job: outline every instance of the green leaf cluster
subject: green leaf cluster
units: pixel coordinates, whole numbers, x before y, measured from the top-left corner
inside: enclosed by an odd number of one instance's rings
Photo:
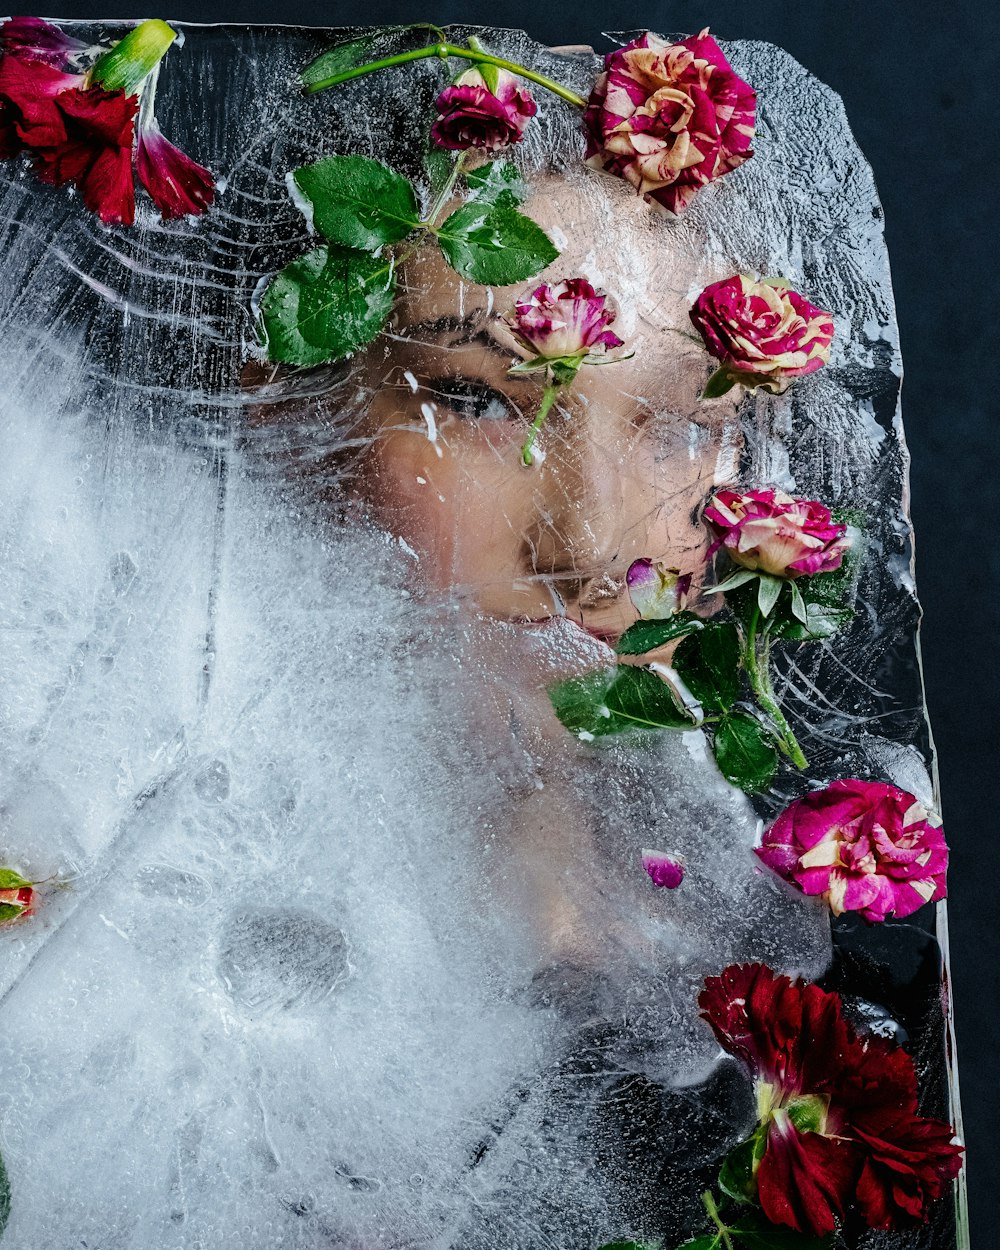
[[[270,282],[260,301],[260,329],[270,360],[304,366],[342,359],[370,342],[383,328],[394,302],[398,259],[388,249],[415,235],[434,236],[447,263],[466,279],[484,285],[508,286],[535,275],[558,256],[558,251],[538,224],[517,210],[527,191],[513,166],[505,162],[491,162],[467,175],[469,200],[439,224],[422,218],[414,185],[384,163],[359,155],[331,156],[293,171],[288,180],[293,197],[325,244],[292,261]],[[330,50],[324,71],[339,58],[367,55],[366,38]],[[446,173],[435,168],[439,202],[446,201],[458,171],[453,162]]]

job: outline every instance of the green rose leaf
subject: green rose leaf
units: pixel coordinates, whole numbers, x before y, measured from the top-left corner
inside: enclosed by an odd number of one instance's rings
[[[4,903],[0,905],[0,925],[19,916],[25,912],[22,906]]]
[[[337,360],[349,355],[378,335],[391,310],[395,291],[395,274],[389,260],[351,249],[322,246],[293,261],[271,281],[261,300],[261,319],[265,345],[271,361],[306,366]]]
[[[438,230],[439,243],[446,260],[462,276],[480,285],[505,286],[520,282],[537,274],[560,254],[546,234],[533,220],[507,205],[474,200],[449,216]]]
[[[507,207],[515,207],[524,201],[527,195],[528,188],[514,165],[507,161],[500,160],[487,163],[469,172],[465,180],[475,202],[495,204]]]
[[[655,649],[675,639],[704,628],[703,620],[691,612],[681,611],[668,618],[637,621],[622,634],[615,648],[618,654],[641,655]]]
[[[710,399],[722,396],[732,389],[737,380],[723,367],[716,370],[709,378],[701,395],[701,399]]]
[[[12,869],[6,868],[0,868],[0,890],[17,889],[31,885],[32,883],[22,877]]]
[[[766,1126],[760,1126],[750,1137],[730,1151],[723,1163],[719,1177],[720,1187],[727,1196],[742,1204],[756,1201],[757,1191],[755,1175],[766,1146]]]
[[[749,714],[739,711],[731,711],[716,726],[713,748],[718,766],[726,779],[750,794],[759,792],[769,785],[777,770],[778,756],[769,734],[761,722]]]
[[[609,1243],[599,1248],[599,1250],[655,1250],[646,1243],[639,1243],[632,1241],[617,1241],[619,1242]]]
[[[0,1235],[1,1237],[8,1222],[11,1208],[11,1190],[9,1180],[2,1157],[0,1155]]]
[[[331,77],[359,66],[372,58],[371,54],[379,35],[374,34],[338,43],[310,63],[300,74],[300,81],[307,89]]]
[[[328,157],[295,170],[291,176],[298,193],[296,199],[319,233],[332,243],[371,252],[403,238],[421,223],[415,192],[410,182],[381,162],[366,157],[351,155]]]
[[[584,734],[595,737],[616,731],[610,727],[609,715],[605,702],[605,697],[616,675],[616,669],[609,668],[561,682],[549,688],[549,697],[557,717],[567,730],[576,735]]]
[[[549,690],[550,700],[561,723],[572,733],[586,737],[602,737],[638,729],[691,728],[693,721],[683,710],[668,685],[649,669],[621,665],[560,683]]]
[[[741,651],[739,634],[733,623],[705,623],[702,629],[690,635],[678,647],[673,657],[673,666],[692,694],[706,711],[726,710],[737,700],[741,690]]]
[[[730,1233],[739,1239],[739,1244],[747,1250],[831,1250],[835,1240],[835,1235],[819,1237],[771,1224],[760,1212],[748,1212],[740,1217],[735,1225],[730,1226]]]
[[[718,1250],[722,1243],[720,1234],[717,1233],[713,1234],[704,1234],[687,1241],[680,1246],[677,1250]]]

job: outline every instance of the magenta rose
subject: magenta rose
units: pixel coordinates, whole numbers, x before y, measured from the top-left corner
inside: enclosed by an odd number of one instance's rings
[[[731,171],[750,158],[755,116],[755,91],[736,75],[707,29],[675,45],[649,32],[605,57],[605,70],[593,88],[584,118],[588,138],[587,163],[625,179],[654,206],[679,215],[701,187]]]
[[[563,279],[555,284],[544,283],[518,299],[512,311],[504,320],[529,362],[539,367],[547,361],[600,356],[624,344],[608,327],[616,320],[617,310],[606,294],[596,289],[583,278]]]
[[[734,562],[746,569],[788,579],[836,570],[850,546],[846,525],[833,521],[829,509],[819,502],[795,498],[779,490],[770,488],[742,493],[732,490],[719,491],[712,499],[703,514],[717,536],[708,555],[723,547]]]
[[[880,922],[890,915],[906,917],[927,902],[945,897],[948,849],[938,820],[923,807],[913,795],[890,784],[842,779],[791,804],[765,833],[760,847],[755,851],[763,863],[807,894],[825,897],[834,915],[856,910],[867,922]]]
[[[685,869],[681,861],[666,853],[650,849],[643,849],[641,853],[642,866],[650,878],[654,886],[673,890],[679,887],[684,879]]]
[[[812,373],[828,361],[834,330],[831,314],[817,308],[791,289],[784,279],[770,278],[757,281],[740,273],[704,288],[689,313],[710,354],[722,362],[721,368],[709,384],[705,395],[719,395],[738,383],[750,389],[761,387],[776,393],[784,389],[790,379]]]
[[[475,148],[490,151],[521,141],[527,122],[537,113],[537,106],[530,92],[520,84],[515,76],[503,70],[497,71],[495,90],[490,90],[480,69],[472,68],[461,75],[456,82],[441,92],[435,103],[439,115],[431,130],[433,140],[439,147],[451,150],[464,150]]]

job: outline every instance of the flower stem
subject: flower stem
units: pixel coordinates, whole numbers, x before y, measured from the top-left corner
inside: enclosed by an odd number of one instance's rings
[[[462,47],[446,42],[440,42],[417,49],[383,58],[346,70],[315,83],[309,84],[305,89],[309,95],[375,71],[418,60],[434,57],[446,59],[450,56],[482,64],[489,64],[505,70],[551,91],[565,101],[581,109],[586,107],[587,102],[583,97],[549,78],[525,67],[471,47]]]
[[[437,196],[427,216],[421,223],[427,229],[433,232],[436,220],[447,203],[451,196],[459,177],[464,170],[465,161],[469,150],[460,153],[455,161],[448,179]]]
[[[550,382],[545,387],[539,408],[521,452],[523,464],[528,467],[532,467],[533,461],[532,449],[537,435],[545,421],[552,406],[561,388],[561,384],[557,382]]]
[[[761,636],[759,629],[761,615],[759,606],[755,602],[748,627],[745,654],[745,662],[750,685],[761,706],[768,714],[779,732],[778,747],[798,769],[806,769],[808,762],[786,719],[781,711],[771,684],[769,668],[769,653],[770,647],[767,624]],[[762,644],[758,655],[758,641]]]
[[[122,90],[127,95],[133,95],[164,55],[177,36],[175,31],[166,23],[157,18],[140,23],[94,63],[89,72],[89,81],[109,91]]]
[[[721,1218],[713,1196],[710,1190],[705,1190],[702,1197],[707,1213],[717,1229],[723,1245],[729,1250],[733,1250],[733,1244],[729,1235],[730,1231]]]

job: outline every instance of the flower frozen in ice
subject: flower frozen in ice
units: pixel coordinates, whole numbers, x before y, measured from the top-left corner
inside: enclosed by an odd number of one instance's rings
[[[755,118],[755,92],[733,70],[707,30],[674,45],[649,32],[605,57],[605,70],[595,84],[585,114],[588,164],[624,178],[653,204],[672,213],[681,213],[701,187],[735,169],[750,157]]]
[[[632,604],[641,620],[659,620],[669,618],[682,609],[692,580],[690,574],[681,575],[677,569],[669,568],[662,563],[643,558],[632,562],[626,574],[626,583]]]
[[[520,141],[528,122],[537,113],[537,106],[529,90],[519,83],[515,75],[503,70],[491,70],[484,66],[483,70],[472,67],[439,94],[435,103],[439,115],[431,128],[433,142],[439,147],[452,150],[478,149],[492,151]],[[486,73],[490,73],[493,86],[487,84]]]
[[[683,864],[675,858],[662,852],[644,848],[641,853],[642,866],[649,876],[654,886],[660,888],[675,889],[680,886],[684,878],[685,870]]]
[[[35,900],[34,883],[28,881],[15,871],[9,868],[0,868],[0,925],[4,925],[26,917],[31,914]]]
[[[109,51],[66,37],[56,26],[38,19],[13,18],[0,27],[0,160],[27,153],[40,180],[57,186],[76,185],[85,204],[107,224],[131,225],[134,220],[133,166],[164,219],[202,212],[212,201],[215,185],[210,173],[163,139],[152,108],[159,62],[176,35],[163,21],[142,22]],[[88,59],[92,62],[85,72],[80,64]]]
[[[961,1168],[961,1151],[950,1124],[918,1115],[917,1082],[913,1061],[905,1051],[878,1037],[859,1038],[842,1016],[840,995],[780,975],[760,964],[728,966],[719,976],[707,978],[698,1003],[722,1047],[746,1066],[755,1081],[759,1122],[755,1140],[753,1179],[766,1219],[818,1237],[833,1233],[837,1221],[854,1212],[871,1228],[898,1229],[925,1222],[929,1206]]]
[[[734,562],[745,569],[787,579],[837,570],[850,546],[846,525],[833,521],[829,510],[822,503],[793,497],[777,489],[768,488],[742,493],[732,490],[719,491],[711,500],[703,515],[717,537],[708,555],[723,547]]]
[[[887,783],[851,779],[837,781],[790,804],[764,834],[757,854],[763,863],[810,895],[824,896],[835,915],[854,910],[870,923],[909,915],[925,903],[945,897],[948,850],[939,822],[909,793]]]
[[[608,328],[617,319],[617,310],[607,294],[595,288],[584,278],[578,277],[551,283],[543,283],[517,300],[511,313],[504,319],[525,359],[525,363],[514,367],[519,372],[545,368],[556,361],[577,369],[581,363],[603,363],[607,353],[623,346],[623,341]]]
[[[813,373],[828,362],[834,331],[832,315],[812,305],[780,278],[756,280],[742,273],[706,286],[690,311],[690,318],[705,342],[707,350],[722,364],[706,385],[705,397],[719,396],[738,383],[750,390],[759,387],[779,393],[791,379]]]

